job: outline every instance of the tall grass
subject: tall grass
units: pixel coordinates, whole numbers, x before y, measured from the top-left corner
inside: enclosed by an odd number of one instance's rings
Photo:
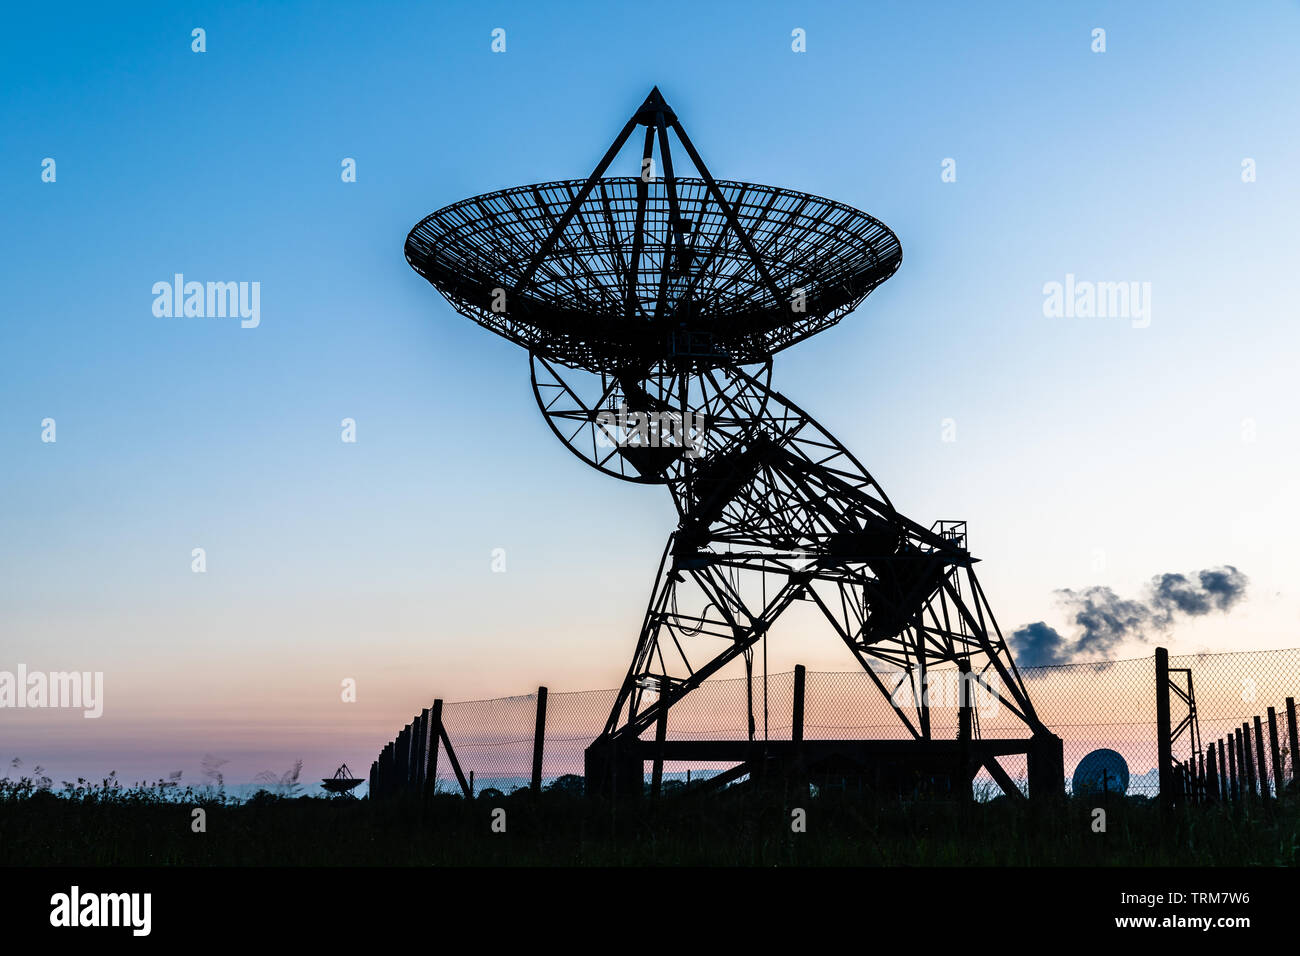
[[[735,789],[708,795],[673,794],[661,800],[612,805],[556,790],[535,799],[525,791],[468,801],[451,794],[439,794],[428,807],[410,800],[381,801],[306,797],[294,799],[266,791],[239,802],[217,787],[180,787],[174,780],[125,787],[114,779],[65,785],[58,793],[35,778],[0,779],[0,864],[57,865],[940,865],[1042,866],[1047,865],[1300,865],[1300,806],[1293,796],[1267,809],[1256,805],[1186,808],[1165,821],[1155,803],[1144,798],[1109,798],[1105,832],[1094,831],[1095,800],[1072,800],[1052,808],[1013,803],[1003,798],[978,803],[878,801],[830,791],[807,799],[780,792]],[[792,810],[806,810],[807,832],[792,832]],[[193,832],[195,808],[205,811],[207,832]],[[504,810],[505,833],[493,832],[494,810]]]

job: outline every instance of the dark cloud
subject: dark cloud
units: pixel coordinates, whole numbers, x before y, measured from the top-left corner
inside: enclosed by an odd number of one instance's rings
[[[1216,610],[1226,612],[1243,598],[1248,581],[1245,575],[1233,566],[1225,566],[1220,568],[1203,570],[1197,573],[1197,584],[1184,574],[1163,574],[1152,579],[1150,603],[1155,624],[1161,628],[1167,628],[1173,623],[1176,613],[1191,617],[1202,616]]]
[[[1070,655],[1065,651],[1065,641],[1057,631],[1044,622],[1040,621],[1029,624],[1013,632],[1008,639],[1013,657],[1018,667],[1036,667],[1067,663]]]
[[[1229,610],[1244,597],[1249,578],[1233,566],[1225,566],[1217,569],[1202,570],[1199,574],[1202,588],[1212,596],[1217,609],[1223,611]]]
[[[1009,644],[1019,667],[1036,667],[1104,657],[1128,640],[1148,641],[1153,637],[1153,631],[1165,631],[1180,618],[1200,617],[1214,611],[1227,612],[1245,596],[1248,578],[1232,565],[1196,572],[1191,576],[1178,573],[1167,573],[1153,577],[1146,600],[1121,599],[1110,587],[1094,586],[1080,590],[1062,589],[1055,593],[1080,631],[1076,639],[1068,642],[1059,632],[1042,622],[1034,622],[1010,634]]]
[[[1154,578],[1152,584],[1152,604],[1157,610],[1160,623],[1171,621],[1174,611],[1180,611],[1193,617],[1207,613],[1212,607],[1210,594],[1195,585],[1183,574],[1168,573]]]
[[[1074,645],[1074,656],[1105,656],[1115,647],[1127,640],[1142,637],[1145,628],[1152,618],[1151,609],[1145,603],[1119,598],[1110,587],[1095,586],[1078,591],[1063,589],[1056,592],[1059,599],[1073,614],[1073,621],[1082,630]]]

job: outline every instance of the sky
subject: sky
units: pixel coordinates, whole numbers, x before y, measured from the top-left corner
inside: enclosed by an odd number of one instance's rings
[[[659,554],[676,518],[667,491],[617,482],[583,466],[552,437],[532,399],[525,353],[460,316],[404,262],[404,236],[427,213],[459,199],[511,185],[586,176],[627,117],[657,83],[715,175],[814,192],[869,211],[901,238],[902,268],[840,325],[777,356],[772,381],[855,452],[901,511],[921,522],[964,517],[984,589],[1005,631],[1041,620],[1072,641],[1080,631],[1060,591],[1102,587],[1138,599],[1154,576],[1233,565],[1250,581],[1236,606],[1126,638],[1108,656],[1147,656],[1154,641],[1181,652],[1298,646],[1295,387],[1300,137],[1300,6],[1273,1],[1244,12],[1212,3],[875,3],[181,4],[12,9],[0,46],[0,265],[7,306],[0,333],[0,669],[103,671],[105,716],[0,710],[0,758],[43,764],[55,777],[195,775],[203,754],[217,754],[233,780],[305,760],[305,778],[328,776],[343,759],[362,773],[382,743],[428,701],[617,686],[628,663]],[[152,287],[179,272],[191,280],[259,283],[259,319],[156,316]],[[1150,292],[1146,317],[1047,315],[1045,286],[1069,281],[1134,282]],[[772,649],[772,668],[852,669],[846,650],[826,633],[796,631]],[[636,171],[631,149],[611,172]]]

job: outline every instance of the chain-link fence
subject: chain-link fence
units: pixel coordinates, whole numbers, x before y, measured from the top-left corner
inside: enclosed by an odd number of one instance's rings
[[[1077,764],[1088,752],[1103,748],[1119,752],[1130,769],[1129,793],[1151,796],[1158,794],[1155,657],[1021,669],[1021,674],[1040,720],[1063,739],[1067,790]],[[1264,749],[1273,774],[1267,707],[1275,707],[1280,765],[1289,781],[1294,775],[1294,746],[1285,703],[1300,687],[1300,648],[1282,650],[1204,654],[1170,658],[1170,669],[1190,669],[1197,708],[1199,741],[1188,727],[1175,737],[1173,755],[1180,763],[1249,722],[1264,716]],[[488,787],[507,792],[530,784],[538,695],[529,695],[442,704],[442,722],[465,777],[478,793]],[[752,712],[754,739],[790,740],[793,720],[794,674],[790,673],[707,681],[671,707],[667,730],[669,739],[743,740],[749,736]],[[804,739],[907,739],[910,735],[869,674],[859,671],[806,674]],[[584,749],[603,731],[618,692],[613,690],[548,693],[542,761],[543,782],[584,773]],[[985,738],[1021,738],[1030,735],[1024,723],[990,694],[974,700],[978,736]],[[958,694],[945,693],[943,675],[955,678],[956,672],[935,671],[930,702],[931,736],[955,740],[958,730]],[[664,780],[708,776],[727,764],[667,760],[664,765]],[[458,789],[461,785],[445,753],[437,761],[438,788]],[[1027,775],[1024,755],[999,758],[1006,772],[1023,787]],[[1171,723],[1176,729],[1187,715],[1187,705],[1175,695]],[[975,791],[997,792],[991,777],[981,769]],[[881,669],[875,675],[892,688],[900,675]]]

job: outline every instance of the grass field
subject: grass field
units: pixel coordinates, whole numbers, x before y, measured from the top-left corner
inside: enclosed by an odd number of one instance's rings
[[[396,865],[994,865],[998,866],[1215,865],[1295,866],[1300,863],[1300,802],[1293,797],[1266,808],[1254,804],[1185,808],[1163,823],[1157,804],[1144,798],[1069,801],[1051,810],[998,799],[980,803],[869,801],[858,795],[828,794],[797,801],[782,793],[733,790],[707,795],[668,794],[661,800],[610,805],[563,792],[488,794],[473,802],[441,794],[426,808],[414,802],[285,797],[267,791],[240,803],[216,790],[185,790],[166,784],[128,788],[111,781],[67,787],[60,793],[35,787],[28,781],[0,780],[0,865]],[[1094,808],[1106,806],[1106,832],[1094,831]],[[806,832],[793,832],[796,807],[806,811]],[[204,810],[206,832],[194,832],[195,808]]]

